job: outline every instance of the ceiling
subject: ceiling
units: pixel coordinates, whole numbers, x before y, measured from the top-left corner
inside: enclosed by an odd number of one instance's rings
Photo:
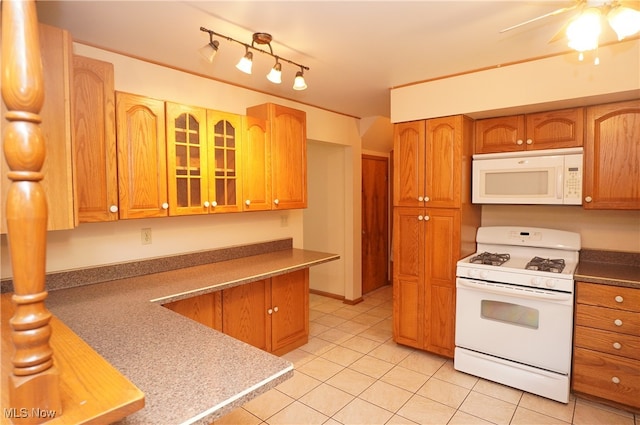
[[[564,40],[549,42],[575,11],[547,18],[501,34],[501,29],[573,4],[569,1],[225,1],[77,1],[37,1],[38,15],[41,22],[67,29],[76,41],[207,76],[222,81],[356,117],[390,116],[390,88],[441,77],[569,51]],[[245,52],[241,45],[220,39],[220,49],[213,63],[205,62],[196,51],[209,41],[209,35],[199,30],[202,26],[250,45],[253,32],[269,32],[273,37],[272,46],[274,54],[310,67],[304,74],[309,89],[295,92],[291,87],[298,68],[283,62],[283,82],[278,86],[264,78],[275,62],[270,56],[254,53],[253,75],[246,75],[236,69],[235,64]],[[613,31],[608,30],[601,38],[601,42],[614,39]]]

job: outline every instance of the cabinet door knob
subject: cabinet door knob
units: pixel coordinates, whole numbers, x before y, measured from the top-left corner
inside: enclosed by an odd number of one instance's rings
[[[275,198],[277,199],[274,199],[273,203],[276,205],[280,204],[279,203],[279,199]]]
[[[245,202],[245,203],[248,207],[251,203],[251,202],[248,198]]]
[[[590,196],[586,196],[585,198],[585,202],[590,203],[592,201],[592,197]]]
[[[518,139],[516,142],[517,145],[523,145],[523,143],[524,143],[522,139]]]
[[[116,205],[112,205],[109,207],[109,211],[112,213],[114,213],[118,212],[118,206]]]
[[[614,298],[617,303],[622,303],[624,300],[622,296],[619,295]]]
[[[418,199],[419,202],[423,202],[424,201],[424,197],[423,196],[419,196]]]
[[[211,204],[207,201],[205,201],[203,205],[204,205],[205,208],[208,208],[210,205]]]
[[[425,222],[426,221],[430,220],[430,216],[426,215],[424,217]]]
[[[613,342],[613,348],[617,349],[615,350],[620,350],[622,346],[621,345],[619,342],[615,342],[614,344]]]
[[[425,202],[429,202],[430,200],[431,199],[427,196],[425,196],[424,199]]]
[[[269,308],[267,311],[267,312],[270,316],[273,312],[273,309]]]
[[[279,309],[276,305],[273,309],[274,312],[278,312]]]
[[[618,384],[620,383],[620,379],[618,377],[614,376],[615,377],[611,377],[613,378],[611,379],[613,383]]]
[[[169,208],[169,204],[166,202],[165,201],[162,205],[162,209],[167,210]]]
[[[623,325],[623,324],[622,320],[618,319],[615,319],[614,322],[615,325],[619,327]]]
[[[419,221],[421,221],[425,218],[421,215],[419,215],[418,218]]]
[[[217,206],[217,202],[216,201],[212,201],[211,204],[212,207],[216,207]]]
[[[526,142],[527,145],[532,145],[533,143],[532,139],[527,139]]]

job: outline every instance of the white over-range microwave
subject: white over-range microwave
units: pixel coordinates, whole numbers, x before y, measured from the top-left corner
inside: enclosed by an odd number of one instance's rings
[[[472,202],[479,204],[553,204],[582,205],[583,148],[568,148],[558,149],[474,155],[472,165]]]

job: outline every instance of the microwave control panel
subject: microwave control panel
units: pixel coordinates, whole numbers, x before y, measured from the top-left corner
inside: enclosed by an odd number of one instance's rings
[[[565,204],[582,204],[582,171],[583,167],[582,160],[582,155],[569,155],[565,157],[564,175],[564,194]]]

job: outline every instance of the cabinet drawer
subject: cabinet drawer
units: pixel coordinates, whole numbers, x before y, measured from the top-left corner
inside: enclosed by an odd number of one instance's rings
[[[585,393],[634,407],[640,407],[640,368],[640,361],[627,359],[580,348],[574,348],[572,387],[574,391]]]
[[[636,336],[640,336],[640,316],[636,313],[595,306],[578,304],[576,307],[576,318],[575,325],[599,329]]]
[[[626,357],[631,359],[640,360],[640,336],[634,336],[581,326],[576,326],[574,344],[576,347],[580,347],[620,356]]]
[[[640,289],[594,284],[582,282],[577,282],[577,293],[576,302],[579,303],[612,308],[636,312],[640,312]]]

